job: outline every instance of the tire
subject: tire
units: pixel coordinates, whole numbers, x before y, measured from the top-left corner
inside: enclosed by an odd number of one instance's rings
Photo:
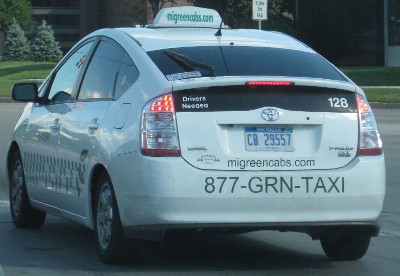
[[[42,211],[33,209],[30,203],[27,191],[23,166],[21,156],[19,151],[15,151],[12,156],[10,160],[9,167],[9,191],[10,209],[12,220],[15,226],[19,228],[27,228],[38,229],[42,227],[45,221],[46,213]]]
[[[126,263],[128,260],[128,254],[125,245],[125,240],[123,236],[122,226],[117,205],[117,203],[113,187],[110,178],[107,174],[103,174],[99,179],[97,183],[98,188],[96,194],[94,210],[95,230],[95,235],[98,251],[100,255],[101,261],[107,264],[117,264]]]
[[[357,260],[363,257],[367,251],[371,240],[371,236],[364,234],[351,234],[347,233],[336,236],[328,237],[330,236],[321,238],[321,245],[325,253],[331,260],[340,261],[350,261]]]

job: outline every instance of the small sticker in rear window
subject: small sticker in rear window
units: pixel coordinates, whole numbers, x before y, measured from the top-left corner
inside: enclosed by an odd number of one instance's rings
[[[169,81],[173,81],[185,79],[191,78],[202,77],[202,75],[200,71],[191,71],[193,72],[176,73],[177,74],[166,75],[166,77]]]

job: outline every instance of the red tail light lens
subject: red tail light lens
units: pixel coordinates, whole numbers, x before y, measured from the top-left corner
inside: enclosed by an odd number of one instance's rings
[[[382,143],[374,115],[370,106],[367,100],[364,96],[360,95],[356,95],[357,104],[359,119],[359,138],[358,155],[379,155],[383,153]]]
[[[173,99],[171,95],[166,95],[161,98],[157,99],[155,103],[153,103],[150,107],[150,111],[153,112],[172,112],[174,111],[173,104]]]
[[[141,132],[141,150],[143,155],[160,156],[180,156],[181,152],[180,151],[174,107],[172,94],[168,94],[152,100],[146,104],[142,111]]]
[[[282,81],[250,81],[246,82],[246,85],[251,86],[290,86],[294,85],[294,82]]]

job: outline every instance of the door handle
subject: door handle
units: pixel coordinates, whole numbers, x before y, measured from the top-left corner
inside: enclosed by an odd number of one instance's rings
[[[52,124],[50,126],[52,132],[58,132],[61,128],[61,126],[60,119],[56,118],[58,119],[53,120]]]
[[[98,121],[97,117],[96,119],[94,119],[90,122],[88,127],[89,127],[90,130],[95,130],[99,129],[100,126],[98,122]]]
[[[88,131],[90,135],[93,135],[100,127],[100,125],[98,121],[99,121],[98,118],[93,119],[89,124],[88,127]]]

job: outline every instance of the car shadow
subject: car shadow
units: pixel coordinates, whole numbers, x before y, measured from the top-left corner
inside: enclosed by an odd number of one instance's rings
[[[142,242],[139,249],[139,253],[133,253],[132,263],[128,265],[134,266],[137,269],[147,271],[171,271],[172,268],[175,272],[183,271],[256,271],[285,270],[311,268],[325,268],[330,266],[328,259],[322,254],[311,254],[289,248],[285,246],[281,246],[254,238],[248,234],[228,234],[187,232],[171,235],[163,243],[151,242]]]
[[[0,229],[3,239],[0,240],[0,258],[4,271],[14,266],[23,267],[25,271],[37,269],[53,269],[67,271],[81,269],[86,272],[108,272],[127,273],[131,272],[150,273],[204,272],[229,271],[244,272],[253,271],[264,272],[306,269],[328,270],[332,268],[332,264],[323,253],[313,254],[289,245],[285,243],[281,246],[279,241],[256,238],[249,234],[228,234],[185,232],[176,233],[167,236],[165,242],[152,242],[144,241],[138,242],[128,241],[127,244],[130,249],[130,258],[128,262],[122,265],[115,266],[102,264],[96,250],[96,244],[93,232],[85,227],[65,220],[50,216],[41,230],[16,229],[9,218],[5,219],[1,214],[0,221]],[[283,240],[292,238],[283,236]],[[11,255],[7,248],[12,248]],[[290,233],[282,233],[282,235],[290,235]],[[308,242],[313,242],[309,238]]]

